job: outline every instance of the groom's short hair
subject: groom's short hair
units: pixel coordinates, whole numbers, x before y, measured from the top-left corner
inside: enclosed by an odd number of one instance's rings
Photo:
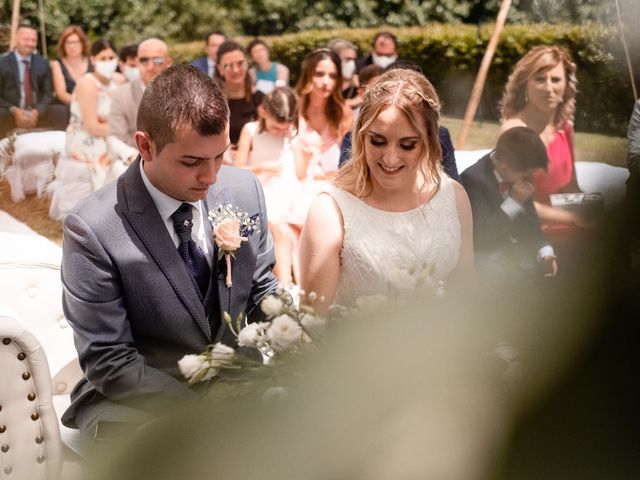
[[[509,129],[502,133],[497,141],[495,152],[495,158],[500,161],[509,166],[516,171],[523,171],[540,168],[546,170],[548,162],[548,158],[545,146],[537,133],[528,127],[518,126]]]
[[[137,121],[137,130],[146,132],[156,145],[158,153],[169,143],[173,142],[177,130],[182,128],[191,129],[203,136],[221,135],[229,122],[229,110],[227,102],[217,83],[195,67],[188,65],[175,65],[165,70],[146,87],[139,107]]]

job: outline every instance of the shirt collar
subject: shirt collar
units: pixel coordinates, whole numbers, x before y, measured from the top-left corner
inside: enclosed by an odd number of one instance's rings
[[[184,202],[176,199],[166,194],[155,187],[147,177],[143,167],[143,161],[141,158],[140,165],[140,170],[143,182],[163,220],[166,221],[171,218],[172,214],[179,208],[182,203],[190,203],[199,213],[201,209],[201,201],[199,200],[195,202]]]
[[[29,62],[31,62],[31,55],[24,57],[23,56],[19,54],[17,50],[14,50],[14,53],[19,63],[25,60]]]

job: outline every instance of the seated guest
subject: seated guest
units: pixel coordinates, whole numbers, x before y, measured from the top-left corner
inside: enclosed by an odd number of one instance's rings
[[[261,91],[254,91],[251,78],[248,71],[248,66],[243,46],[233,41],[226,41],[218,48],[216,66],[218,73],[217,78],[223,92],[226,96],[230,111],[230,138],[232,150],[236,149],[242,128],[247,123],[258,119],[258,107],[262,102],[264,95]]]
[[[50,116],[54,115],[58,117],[64,130],[69,123],[70,112],[69,107],[76,82],[79,78],[92,69],[89,59],[89,52],[90,44],[83,31],[79,26],[72,25],[65,28],[61,35],[56,47],[59,60],[51,60],[50,65],[55,98],[49,109]]]
[[[342,93],[347,105],[353,108],[360,104],[361,99],[355,102],[351,100],[357,97],[358,81],[358,76],[355,75],[356,71],[357,48],[355,44],[341,38],[337,38],[329,42],[328,47],[337,53],[341,61],[341,69],[343,78],[342,89]]]
[[[266,43],[260,39],[256,38],[249,43],[246,50],[255,63],[255,67],[252,67],[249,71],[253,81],[255,88],[265,94],[270,93],[275,87],[286,86],[289,84],[289,69],[284,65],[270,60],[270,54],[269,49]]]
[[[538,215],[543,224],[559,223],[566,225],[584,226],[588,222],[575,212],[553,207],[550,201],[550,194],[561,193],[573,193],[581,191],[577,182],[573,141],[573,120],[577,87],[576,68],[567,51],[560,47],[546,45],[532,48],[527,54],[518,61],[506,84],[501,103],[503,125],[501,131],[503,132],[515,126],[524,126],[534,129],[540,136],[546,147],[549,161],[547,173],[534,175],[533,182],[535,187],[534,202]]]
[[[39,55],[34,53],[37,45],[37,31],[30,25],[20,25],[17,30],[15,50],[0,57],[0,138],[6,136],[7,132],[15,128],[30,129],[48,125],[47,112],[53,97],[51,72],[47,61]]]
[[[215,78],[217,74],[216,70],[217,52],[220,45],[226,40],[226,36],[220,30],[213,30],[206,35],[205,42],[205,49],[206,55],[194,60],[191,64],[208,75],[210,78]]]
[[[292,141],[297,132],[298,118],[297,99],[294,91],[288,87],[277,87],[265,96],[263,103],[259,108],[259,121],[246,123],[241,133],[234,166],[249,168],[259,179],[264,190],[266,204],[269,215],[269,228],[273,236],[276,261],[273,271],[282,285],[290,285],[294,280],[293,276],[296,271],[297,251],[296,247],[297,237],[296,232],[289,226],[292,209],[298,199],[299,184],[295,171],[295,162]]]
[[[50,208],[50,216],[60,220],[78,203],[94,190],[106,183],[112,162],[108,155],[106,139],[108,132],[107,120],[111,102],[111,95],[118,85],[124,83],[124,78],[116,71],[118,63],[117,55],[113,45],[108,39],[102,39],[92,43],[90,60],[93,66],[93,72],[87,73],[78,80],[70,105],[71,117],[66,136],[66,159],[61,160],[57,166],[55,187]]]
[[[470,199],[473,217],[474,245],[478,270],[503,274],[528,274],[540,271],[546,276],[555,276],[558,267],[553,249],[543,236],[533,202],[534,187],[532,183],[533,174],[546,170],[548,159],[544,144],[534,130],[524,127],[514,127],[501,134],[497,142],[496,148],[462,173],[462,181]]]
[[[140,77],[140,72],[137,59],[138,43],[129,43],[120,48],[118,55],[119,57],[119,70],[128,82],[138,80]]]
[[[356,72],[358,75],[361,69],[368,65],[374,64],[378,65],[384,69],[398,60],[398,44],[397,37],[392,33],[387,31],[383,31],[376,34],[373,41],[373,49],[370,54],[356,61]]]
[[[135,149],[134,133],[137,129],[137,110],[145,88],[154,78],[171,65],[172,61],[166,43],[156,38],[149,38],[140,43],[137,49],[136,63],[139,64],[139,78],[131,81],[117,88],[112,95],[111,107],[108,118],[110,149],[114,143],[111,137],[115,137],[118,141]],[[124,155],[125,159],[130,155]]]
[[[356,92],[356,96],[351,98],[351,103],[348,104],[352,106],[354,112],[354,116],[356,120],[359,113],[359,108],[365,89],[372,85],[384,71],[380,66],[373,64],[365,67],[360,71],[359,80],[359,85]]]
[[[320,48],[311,52],[305,57],[296,89],[299,97],[299,128],[294,144],[294,151],[296,162],[296,174],[302,182],[301,196],[292,215],[292,222],[300,226],[304,223],[308,210],[318,193],[326,191],[338,171],[340,148],[343,137],[351,128],[353,121],[353,110],[346,105],[341,93],[342,79],[339,56],[330,48]]]

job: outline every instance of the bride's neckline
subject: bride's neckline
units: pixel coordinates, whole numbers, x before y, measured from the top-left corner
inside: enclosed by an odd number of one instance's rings
[[[349,192],[338,187],[334,187],[336,188],[350,197],[358,201],[371,210],[383,214],[398,215],[402,215],[409,214],[415,212],[420,211],[428,204],[436,198],[438,194],[442,191],[443,186],[443,182],[441,182],[440,189],[436,191],[431,190],[424,201],[420,204],[414,207],[410,208],[406,210],[388,210],[377,207],[372,205],[368,203],[362,198],[356,196]]]

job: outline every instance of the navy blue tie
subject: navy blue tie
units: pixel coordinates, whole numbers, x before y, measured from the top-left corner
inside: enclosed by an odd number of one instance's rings
[[[192,209],[192,205],[184,202],[172,215],[174,227],[179,237],[178,251],[187,266],[187,269],[195,279],[203,296],[207,293],[210,277],[210,269],[203,251],[191,238],[191,233],[193,224],[192,220],[193,216]]]

